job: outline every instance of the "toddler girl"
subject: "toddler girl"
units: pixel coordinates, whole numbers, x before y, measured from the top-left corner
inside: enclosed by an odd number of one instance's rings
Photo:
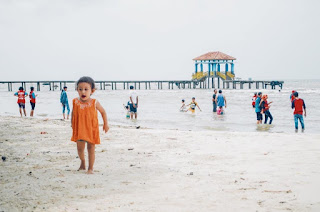
[[[89,77],[81,77],[76,84],[79,97],[74,99],[73,100],[73,109],[71,114],[72,126],[73,131],[71,140],[77,143],[77,148],[79,157],[81,161],[79,170],[86,170],[85,161],[85,153],[84,155],[85,144],[87,143],[89,165],[87,173],[89,174],[93,174],[93,167],[95,159],[95,145],[100,143],[99,128],[97,110],[100,112],[104,123],[103,127],[103,131],[107,132],[109,128],[107,120],[107,115],[104,109],[101,105],[96,99],[92,99],[91,96],[95,91],[95,83],[93,79]]]

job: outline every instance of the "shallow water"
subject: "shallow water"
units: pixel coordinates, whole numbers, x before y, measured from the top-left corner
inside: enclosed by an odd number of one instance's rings
[[[301,98],[305,100],[307,111],[307,116],[305,119],[306,129],[306,133],[320,133],[320,112],[318,105],[320,102],[320,80],[310,80],[308,81],[285,81],[284,89],[279,92],[278,90],[261,90],[264,94],[268,94],[269,98],[269,102],[273,101],[270,111],[274,119],[271,126],[266,125],[260,126],[256,126],[256,115],[251,105],[251,99],[254,92],[261,91],[253,89],[222,90],[227,100],[227,107],[223,116],[219,116],[212,112],[212,100],[213,89],[151,90],[137,90],[139,97],[138,120],[128,120],[123,105],[127,103],[129,94],[129,90],[119,90],[115,91],[109,90],[97,90],[92,97],[98,99],[106,110],[108,115],[108,119],[111,124],[122,125],[131,125],[149,128],[169,129],[192,130],[231,131],[251,132],[256,131],[267,131],[276,133],[281,132],[294,132],[293,114],[289,97],[292,90],[297,90]],[[48,91],[48,86],[43,86],[40,92],[34,92],[38,94],[35,112],[35,117],[40,118],[61,118],[60,91]],[[14,92],[7,92],[7,84],[0,84],[0,94],[1,98],[0,111],[0,115],[10,115],[19,116],[18,109],[16,102],[17,98],[13,96]],[[180,112],[181,99],[185,99],[188,105],[194,96],[203,112],[197,110],[195,114]],[[69,86],[68,96],[71,108],[72,99],[77,97],[77,93]],[[26,104],[27,113],[30,113],[30,104]]]

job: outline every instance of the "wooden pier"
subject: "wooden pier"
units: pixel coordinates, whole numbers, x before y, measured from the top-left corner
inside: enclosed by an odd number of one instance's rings
[[[268,81],[236,80],[223,80],[218,77],[213,77],[208,80],[199,81],[195,80],[182,80],[160,81],[96,81],[96,89],[101,90],[124,90],[129,89],[130,86],[134,86],[134,88],[138,90],[142,89],[146,90],[157,89],[161,90],[162,89],[210,89],[214,88],[223,89],[244,89],[244,85],[248,85],[247,88],[250,89],[266,89],[269,87],[275,90],[277,85],[281,90],[283,86],[284,81]],[[72,84],[75,88],[76,81],[0,81],[1,84],[7,84],[8,91],[13,91],[13,85],[17,84],[16,85],[16,91],[20,86],[27,90],[27,85],[36,87],[37,91],[41,91],[41,85],[48,86],[50,91],[61,90],[65,86]]]

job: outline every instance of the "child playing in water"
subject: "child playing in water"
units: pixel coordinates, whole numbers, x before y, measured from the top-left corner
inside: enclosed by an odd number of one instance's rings
[[[268,100],[268,95],[263,95],[262,98],[261,102],[261,106],[262,110],[265,115],[265,119],[264,124],[267,124],[268,118],[270,118],[269,124],[271,124],[273,120],[273,118],[269,110],[271,102],[268,103],[267,98]]]
[[[186,112],[187,108],[186,110],[185,100],[183,98],[182,100],[182,106],[180,108],[181,113],[182,112]]]
[[[217,115],[223,115],[223,107],[221,106],[219,106],[217,111]]]
[[[197,103],[196,101],[195,103],[195,97],[192,97],[192,102],[186,106],[190,106],[189,109],[193,114],[195,111],[196,105],[198,107],[200,111],[201,111],[201,110],[198,104]],[[188,111],[187,109],[186,113]]]
[[[127,105],[124,105],[123,103],[124,108],[127,112],[126,117],[128,120],[130,117],[130,102],[128,102]]]
[[[17,92],[13,95],[18,97],[18,101],[17,102],[19,107],[19,111],[22,118],[22,108],[25,116],[26,116],[25,103],[25,98],[28,94],[28,93],[24,91],[23,87],[20,87],[18,92]]]
[[[97,110],[100,112],[104,122],[103,127],[103,131],[107,133],[109,129],[107,118],[107,115],[104,109],[101,105],[96,99],[92,99],[91,96],[95,91],[95,83],[93,79],[89,77],[81,77],[77,83],[77,90],[80,97],[73,99],[73,109],[71,114],[72,126],[73,131],[71,140],[77,143],[77,148],[79,157],[81,161],[79,170],[86,170],[85,159],[85,155],[84,151],[86,142],[87,145],[89,165],[87,173],[89,174],[93,174],[93,167],[95,159],[95,145],[100,144],[99,127],[98,119]]]

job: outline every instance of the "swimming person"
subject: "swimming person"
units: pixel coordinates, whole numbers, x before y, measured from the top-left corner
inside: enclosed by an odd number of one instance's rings
[[[109,129],[106,112],[98,100],[91,98],[91,96],[95,91],[95,83],[93,79],[89,77],[81,77],[76,84],[79,97],[74,99],[73,100],[73,109],[71,115],[72,136],[71,140],[77,143],[78,156],[79,156],[81,162],[80,165],[79,170],[86,170],[84,149],[87,143],[88,158],[89,164],[87,174],[93,174],[93,167],[95,160],[95,145],[100,143],[98,116],[97,111],[99,111],[102,117],[103,121],[103,131],[107,133]]]
[[[227,108],[225,107],[227,107],[227,102],[225,97],[222,93],[222,90],[219,90],[219,94],[216,99],[217,106],[222,108],[222,113],[223,111],[223,107]]]
[[[66,94],[67,89],[67,86],[64,86],[63,90],[61,91],[60,100],[63,109],[62,110],[64,120],[65,118],[65,108],[67,108],[67,119],[69,119],[70,109],[68,101],[67,92]]]
[[[270,118],[269,124],[271,124],[273,120],[273,118],[269,110],[271,102],[268,103],[267,98],[268,100],[268,95],[263,95],[262,97],[261,106],[262,110],[265,115],[265,119],[264,124],[267,124],[268,118]]]
[[[212,98],[213,106],[213,112],[216,112],[217,110],[217,105],[216,101],[217,97],[217,89],[214,89],[214,93]]]
[[[294,116],[295,128],[295,132],[298,132],[298,122],[299,120],[302,128],[302,132],[304,132],[305,127],[303,117],[303,111],[306,118],[306,108],[304,100],[299,98],[298,92],[295,92],[293,93],[294,99],[292,102],[292,109],[294,109]]]
[[[192,113],[194,113],[197,106],[200,111],[201,111],[201,110],[197,102],[195,102],[195,97],[192,97],[192,99],[191,103],[186,106],[190,106],[189,109]],[[186,113],[188,111],[187,109]]]
[[[30,117],[33,117],[35,106],[36,102],[36,98],[37,94],[36,96],[34,92],[34,87],[31,87],[30,90],[31,90],[29,94],[30,101],[31,107]]]
[[[19,107],[19,111],[22,118],[22,108],[25,116],[26,116],[25,103],[25,97],[28,96],[28,93],[24,91],[23,87],[19,87],[19,91],[14,94],[14,96],[17,96],[18,98],[17,102]]]
[[[130,114],[131,112],[130,116],[132,120],[133,118],[133,114],[136,120],[137,119],[137,115],[138,101],[138,96],[133,86],[130,86],[130,98],[129,96],[130,101],[128,102],[130,102],[129,107],[130,105]]]

